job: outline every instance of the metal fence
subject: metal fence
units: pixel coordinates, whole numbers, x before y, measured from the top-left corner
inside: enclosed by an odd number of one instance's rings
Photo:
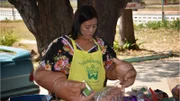
[[[133,21],[135,24],[139,24],[146,23],[150,21],[162,21],[162,15],[160,14],[135,14],[137,15],[133,14]],[[170,21],[174,21],[175,20],[180,19],[180,16],[175,14],[167,14],[169,15],[164,15],[165,20],[164,18],[164,20]]]
[[[0,20],[22,20],[22,18],[17,10],[13,8],[0,8]]]

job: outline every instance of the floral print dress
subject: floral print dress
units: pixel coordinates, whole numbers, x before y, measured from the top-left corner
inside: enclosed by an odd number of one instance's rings
[[[56,39],[52,42],[51,43],[48,48],[40,63],[40,65],[46,69],[47,70],[53,71],[57,71],[65,73],[68,76],[70,69],[73,56],[74,52],[73,46],[71,42],[70,37],[66,35],[63,36]],[[109,68],[112,63],[112,57],[116,57],[116,54],[112,48],[104,41],[100,38],[96,37],[95,39],[101,50],[103,55],[103,61],[105,69],[106,71]],[[90,53],[94,52],[98,50],[98,46],[96,44],[95,46],[91,48],[88,52]],[[76,43],[77,49],[81,50],[81,47],[77,45]]]

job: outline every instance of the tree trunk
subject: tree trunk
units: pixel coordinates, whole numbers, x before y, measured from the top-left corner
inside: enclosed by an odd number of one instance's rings
[[[15,7],[19,12],[23,20],[27,27],[32,33],[35,37],[37,42],[38,50],[39,51],[41,57],[43,55],[43,51],[45,51],[50,42],[56,38],[62,35],[67,34],[70,32],[72,23],[73,10],[70,4],[70,0],[9,0],[9,2],[15,6]],[[97,12],[99,16],[98,29],[98,36],[100,36],[112,46],[113,44],[116,28],[117,21],[119,17],[127,2],[126,1],[128,0],[78,0],[78,5],[81,6],[82,4],[86,4],[93,5],[97,11]]]
[[[114,38],[116,33],[116,29],[117,21],[121,14],[127,3],[127,1],[125,0],[78,0],[78,6],[80,6],[84,4],[91,5],[93,5],[95,8],[98,14],[99,19],[98,32],[98,36],[102,38],[107,42],[108,42],[110,46],[113,46]]]
[[[136,42],[134,35],[133,19],[132,16],[132,9],[127,9],[125,10],[124,10],[121,17],[120,18],[120,23],[119,21],[120,25],[120,28],[119,26],[120,31],[119,36],[120,36],[119,40],[120,38],[119,42],[120,46],[123,46],[125,43],[127,41],[133,44],[133,43],[137,43]]]
[[[97,1],[95,5],[95,9],[96,8],[99,15],[99,23],[100,21],[98,28],[99,26],[99,31],[98,36],[102,37],[105,41],[107,41],[112,47],[113,45],[113,43],[116,32],[116,27],[118,19],[119,18],[121,13],[122,13],[122,8],[123,10],[127,2],[124,2],[127,0],[95,0]]]
[[[44,50],[45,51],[50,42],[56,38],[62,35],[67,34],[70,32],[72,21],[73,10],[70,4],[69,0],[27,0],[9,0],[10,3],[13,4],[20,14],[23,20],[27,27],[30,31],[35,37],[37,42],[38,50],[39,53],[41,57]]]

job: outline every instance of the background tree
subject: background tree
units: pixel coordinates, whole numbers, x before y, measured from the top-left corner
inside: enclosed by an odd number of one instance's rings
[[[71,5],[69,0],[7,0],[12,4],[12,6],[13,4],[20,14],[25,24],[29,30],[35,37],[37,42],[38,50],[38,51],[42,57],[43,53],[43,52],[47,47],[51,41],[60,36],[69,33],[71,29],[73,13],[73,9]],[[78,6],[80,6],[84,4],[93,5],[97,11],[99,16],[98,35],[104,39],[112,46],[113,44],[116,28],[117,21],[123,10],[128,1],[125,0],[77,0],[78,4]]]
[[[128,42],[129,44],[130,45],[126,48],[131,49],[138,49],[135,38],[134,34],[134,30],[133,21],[132,9],[124,9],[122,13],[122,16],[120,17],[119,26],[120,24],[119,29],[119,45],[122,46],[126,43]],[[139,0],[135,1],[137,0],[133,0],[135,2],[139,2]],[[129,1],[127,2],[132,2],[132,0],[127,0]]]
[[[134,35],[134,29],[132,15],[132,9],[125,9],[123,12],[121,17],[120,18],[119,34],[120,38],[119,36],[119,42],[120,46],[122,46],[127,42],[129,42],[131,44],[135,44],[136,42]],[[137,47],[134,45],[130,46],[132,47],[128,47],[131,49],[135,49]]]

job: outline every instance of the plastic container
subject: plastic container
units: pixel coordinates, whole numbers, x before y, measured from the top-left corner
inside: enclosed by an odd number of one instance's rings
[[[8,98],[12,96],[27,94],[35,94],[39,93],[39,86],[35,85],[34,82],[29,81],[29,79],[31,72],[33,69],[33,65],[31,59],[31,55],[29,51],[22,49],[10,47],[4,46],[0,46],[0,60],[1,78],[1,92],[0,90],[1,95],[0,97],[3,98]]]
[[[51,101],[52,97],[48,95],[22,95],[24,96],[18,96],[12,97],[7,101]]]

